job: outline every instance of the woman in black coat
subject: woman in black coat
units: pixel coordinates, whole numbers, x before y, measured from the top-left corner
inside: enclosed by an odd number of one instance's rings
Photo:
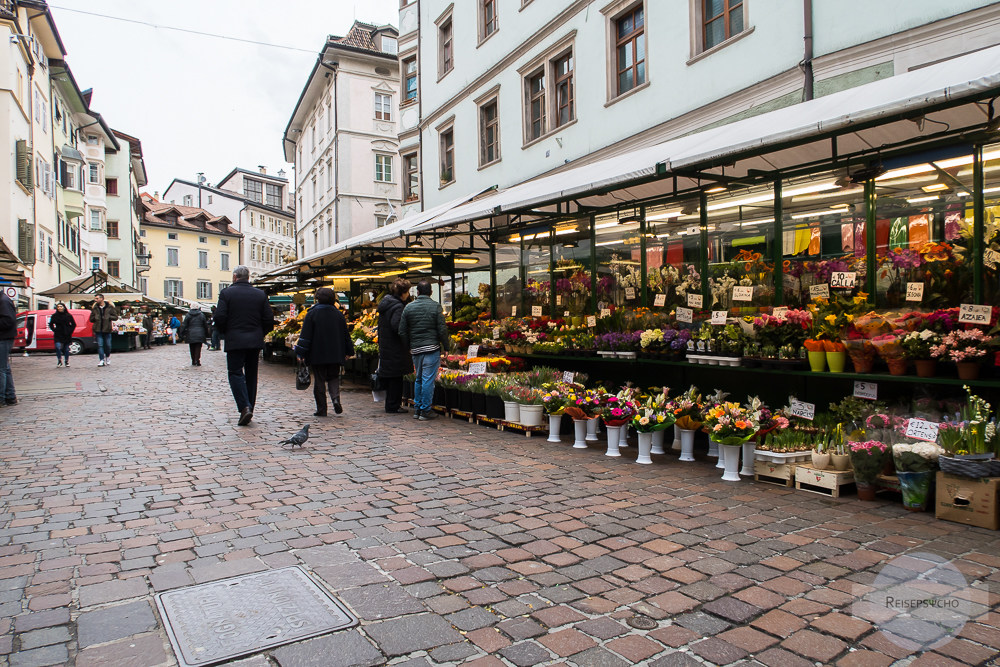
[[[202,346],[206,341],[208,337],[208,322],[206,317],[199,307],[195,306],[189,311],[179,329],[179,335],[189,343],[192,366],[201,366],[200,361]]]
[[[65,361],[65,366],[69,368],[69,349],[76,326],[76,322],[72,315],[67,309],[64,303],[60,302],[56,304],[56,312],[50,317],[48,326],[54,333],[54,338],[57,360],[57,367],[63,366]]]
[[[336,294],[331,288],[319,288],[315,295],[316,305],[310,308],[305,318],[295,350],[299,361],[308,363],[314,376],[314,395],[317,407],[314,416],[327,416],[326,392],[328,392],[336,413],[340,415],[343,411],[340,399],[340,373],[346,357],[354,355],[354,346],[349,334],[345,317],[336,306]]]
[[[406,413],[407,409],[401,408],[403,384],[403,376],[412,371],[412,359],[398,332],[400,318],[412,284],[406,279],[397,279],[391,286],[388,293],[377,306],[378,320],[379,361],[378,374],[386,392],[385,413]]]

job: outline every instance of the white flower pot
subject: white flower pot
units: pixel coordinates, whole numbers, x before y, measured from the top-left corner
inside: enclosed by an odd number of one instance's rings
[[[619,447],[620,431],[623,427],[621,426],[612,426],[608,425],[606,427],[608,435],[608,443],[607,450],[605,455],[609,457],[620,457]]]
[[[652,433],[638,432],[638,447],[639,451],[636,463],[641,464],[651,464],[652,462],[650,455],[652,440]]]
[[[587,426],[587,430],[585,439],[589,442],[595,442],[599,440],[598,435],[599,419],[596,418],[588,420]]]
[[[627,440],[629,429],[629,425],[624,425],[621,430],[619,442],[619,447],[622,448],[622,447],[626,448],[630,445]]]
[[[574,427],[575,439],[573,447],[576,448],[587,448],[586,440],[587,424],[589,420],[581,420],[573,419]]]
[[[717,457],[717,462],[716,467],[722,469],[724,465],[721,448],[719,444],[710,439],[709,440],[710,444],[709,445],[708,456],[713,457]]]
[[[519,423],[525,427],[537,427],[542,424],[543,414],[543,405],[521,404],[519,410]]]
[[[681,453],[679,459],[681,461],[694,461],[693,452],[694,441],[696,430],[690,430],[680,429]]]
[[[505,411],[505,421],[509,422],[518,423],[520,422],[520,404],[514,401],[504,401]]]
[[[722,480],[727,481],[740,481],[739,469],[740,459],[740,447],[720,445],[720,459],[723,463],[724,472],[722,476]]]
[[[665,454],[664,446],[663,446],[665,434],[665,429],[661,429],[653,432],[651,454],[656,454],[658,455]]]
[[[549,434],[546,442],[554,442],[556,443],[561,442],[560,435],[562,415],[549,415]]]
[[[672,446],[672,451],[679,451],[682,449],[681,434],[682,431],[679,426],[675,424],[673,428],[674,438]]]
[[[754,466],[755,458],[756,442],[751,440],[742,444],[742,456],[743,464],[739,475],[753,477],[754,475]]]

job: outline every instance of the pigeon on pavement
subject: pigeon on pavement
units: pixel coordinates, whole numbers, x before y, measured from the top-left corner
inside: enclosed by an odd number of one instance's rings
[[[296,445],[301,447],[308,439],[308,435],[309,425],[307,424],[303,428],[286,440],[279,444],[283,447],[286,445],[291,445],[291,449],[294,449]]]

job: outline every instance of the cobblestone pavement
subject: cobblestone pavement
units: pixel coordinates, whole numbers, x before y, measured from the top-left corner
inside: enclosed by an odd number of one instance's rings
[[[314,665],[438,664],[505,665],[745,664],[750,665],[986,665],[998,657],[1000,557],[998,533],[904,512],[898,503],[832,499],[751,482],[725,483],[707,462],[682,464],[669,454],[648,467],[634,464],[635,446],[619,459],[606,458],[598,445],[586,451],[447,419],[427,423],[381,414],[366,391],[347,392],[342,418],[313,419],[311,392],[295,392],[290,368],[263,364],[258,412],[253,427],[237,428],[221,353],[206,352],[200,369],[188,365],[185,346],[114,356],[111,367],[98,369],[95,356],[74,357],[71,369],[57,369],[50,355],[11,360],[22,403],[0,410],[0,661],[9,665],[177,665],[152,595],[179,587],[298,563],[316,575],[362,619],[359,627],[271,650],[238,663],[246,667]],[[889,558],[916,551],[946,556],[965,575],[978,602],[960,637],[914,660],[876,628],[887,612],[874,605],[854,605]],[[314,424],[307,448],[290,453],[275,444],[305,423]],[[896,559],[895,568],[919,570],[926,561]],[[650,629],[635,629],[628,623],[650,619]]]

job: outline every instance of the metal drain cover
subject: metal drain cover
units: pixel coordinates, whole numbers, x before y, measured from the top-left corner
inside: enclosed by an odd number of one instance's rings
[[[342,604],[331,596],[300,567],[294,566],[220,580],[157,594],[155,598],[169,637],[181,667],[201,667],[355,625],[359,621]]]

